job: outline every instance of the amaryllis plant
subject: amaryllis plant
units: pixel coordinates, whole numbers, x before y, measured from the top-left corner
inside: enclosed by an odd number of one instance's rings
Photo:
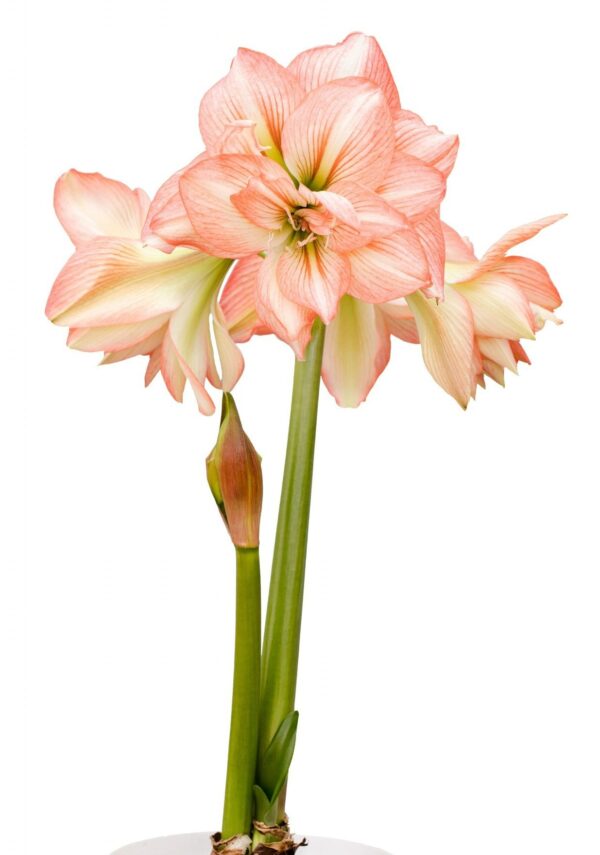
[[[216,444],[207,461],[208,482],[236,550],[237,580],[234,686],[224,812],[220,832],[212,837],[215,852],[286,852],[304,843],[291,834],[285,810],[286,787],[298,722],[295,699],[313,461],[320,379],[342,407],[362,403],[389,360],[391,335],[421,347],[424,363],[435,381],[464,408],[488,376],[502,385],[505,371],[529,360],[520,340],[534,338],[562,301],[543,265],[509,251],[561,217],[548,217],[507,232],[478,259],[469,241],[440,219],[440,207],[458,150],[458,136],[446,134],[403,107],[383,52],[374,38],[354,33],[339,44],[305,51],[286,68],[264,54],[241,48],[228,73],[201,99],[199,121],[205,150],[165,181],[153,198],[116,180],[71,170],[57,180],[55,211],[76,248],[52,287],[46,314],[55,323],[69,328],[68,345],[77,350],[103,352],[103,364],[147,355],[146,385],[160,373],[171,396],[180,402],[188,382],[201,412],[210,416],[216,408],[206,384],[222,391],[221,423]],[[255,335],[273,335],[292,348],[296,358],[287,449],[264,632],[260,613],[259,526],[262,496],[261,461],[244,431],[231,393],[245,366],[239,346]]]

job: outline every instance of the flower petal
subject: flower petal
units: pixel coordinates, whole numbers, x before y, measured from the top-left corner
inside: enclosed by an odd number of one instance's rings
[[[250,222],[233,202],[231,197],[246,188],[251,178],[266,178],[267,182],[280,180],[283,170],[278,165],[266,158],[248,155],[226,154],[202,160],[183,174],[180,179],[180,189],[183,201],[202,248],[210,254],[221,257],[238,258],[263,250],[268,246],[270,232],[263,227]]]
[[[469,305],[462,296],[448,287],[443,303],[428,299],[418,292],[407,297],[407,301],[414,315],[420,338],[424,362],[435,381],[456,400],[465,409],[474,389],[473,359],[474,341],[473,320]]]
[[[408,305],[404,299],[400,299],[394,301],[378,304],[378,308],[383,315],[388,331],[393,335],[409,343],[419,343],[419,337],[415,319]]]
[[[160,368],[163,379],[168,390],[174,399],[180,403],[183,399],[183,394],[186,382],[186,376],[183,371],[175,348],[168,328],[165,334],[161,350],[160,364]],[[205,401],[206,405],[207,414],[211,414],[209,405]]]
[[[562,300],[547,271],[541,264],[529,258],[517,256],[506,256],[494,266],[494,271],[501,275],[506,277],[519,287],[529,301],[551,311],[557,308],[562,304]]]
[[[535,320],[527,298],[509,278],[492,271],[481,275],[472,281],[451,285],[452,289],[456,290],[467,299],[473,314],[476,334],[494,338],[518,339],[522,338],[535,339]]]
[[[61,176],[56,183],[54,195],[55,210],[62,225],[77,248],[92,238],[100,236],[139,239],[150,201],[146,193],[140,189],[132,190],[123,183],[105,177],[99,173],[83,173],[76,170],[70,170]]]
[[[463,263],[471,264],[477,261],[471,242],[465,237],[460,236],[456,231],[445,223],[442,223],[442,229],[444,237],[446,260],[450,262]]]
[[[446,135],[435,126],[426,125],[418,115],[409,111],[403,110],[394,125],[396,150],[402,153],[415,156],[428,165],[436,168],[447,177],[453,168],[458,150],[459,141],[457,135]]]
[[[216,376],[209,324],[213,295],[213,290],[200,288],[193,292],[172,316],[169,325],[169,336],[176,352],[180,367],[195,393],[200,411],[208,415],[215,411],[214,404],[203,385],[210,370]]]
[[[270,180],[268,184],[261,178],[252,177],[243,189],[231,196],[231,201],[240,213],[253,224],[269,231],[278,231],[288,224],[289,216],[294,207],[303,203],[291,179],[282,169],[281,175]]]
[[[391,112],[394,117],[400,113],[400,98],[386,59],[376,39],[361,33],[352,33],[341,42],[333,46],[325,46],[308,50],[300,54],[290,63],[289,68],[297,77],[306,91],[310,91],[328,82],[347,77],[358,77],[367,78],[380,87],[384,93]]]
[[[531,238],[538,234],[541,230],[564,218],[567,214],[559,214],[546,217],[538,220],[515,228],[508,232],[490,247],[482,258],[480,264],[480,270],[489,270],[499,261],[504,258],[506,252],[514,246]]]
[[[387,175],[378,189],[378,193],[391,205],[399,211],[409,217],[418,217],[438,208],[445,194],[446,184],[444,175],[438,170],[429,166],[417,158],[403,153],[396,152]]]
[[[327,328],[326,332],[323,357],[322,376],[326,386],[339,405],[347,407],[355,407],[365,400],[371,388],[389,361],[390,351],[390,337],[382,315],[377,306],[359,301],[349,296],[343,296],[340,302],[338,312]]]
[[[503,339],[484,337],[477,337],[476,343],[483,358],[492,361],[516,374],[517,372],[517,363],[510,343],[507,339]]]
[[[60,325],[83,327],[136,323],[176,309],[190,293],[202,284],[221,281],[228,267],[228,263],[191,250],[181,248],[167,254],[137,242],[120,239],[98,238],[89,242],[72,256],[59,275],[53,287],[46,308],[47,317]]]
[[[277,156],[281,146],[281,134],[284,122],[304,97],[304,91],[294,75],[267,55],[241,48],[233,61],[228,75],[211,88],[202,99],[199,116],[200,129],[209,154],[218,154],[223,150],[222,139],[230,131],[232,124],[240,120],[249,120],[255,123],[255,133],[260,146],[269,147],[269,156]]]
[[[288,299],[283,293],[279,285],[277,273],[278,264],[283,250],[279,249],[269,253],[259,267],[258,284],[256,299],[257,313],[265,325],[277,336],[292,346],[298,358],[302,358],[307,344],[310,340],[312,327],[315,317],[315,312]]]
[[[157,350],[161,349],[163,339],[167,329],[167,323],[149,335],[131,346],[106,352],[100,364],[113,364],[138,355],[149,355]],[[95,331],[89,330],[90,334]]]
[[[428,265],[431,283],[427,288],[423,289],[427,296],[443,300],[444,291],[445,250],[443,234],[438,210],[434,210],[414,223],[414,229],[420,241]]]
[[[325,323],[329,323],[335,315],[340,298],[348,289],[350,277],[350,267],[346,257],[330,249],[323,240],[315,240],[301,247],[297,241],[287,246],[280,256],[277,266],[277,281],[282,292],[288,299],[317,313]]]
[[[337,182],[331,186],[331,190],[344,197],[351,203],[359,221],[358,230],[342,223],[338,223],[332,233],[330,246],[340,252],[346,252],[367,245],[377,238],[384,237],[407,226],[408,222],[406,217],[386,202],[380,195],[353,182]]]
[[[253,255],[237,262],[228,278],[221,294],[219,302],[224,315],[226,325],[233,340],[239,343],[247,341],[255,334],[261,335],[270,332],[258,315],[256,307],[257,301],[258,277],[263,260],[259,255]]]
[[[135,324],[112,325],[99,327],[85,328],[74,328],[70,329],[67,341],[68,346],[74,349],[87,352],[105,351],[109,352],[117,350],[129,349],[148,339],[151,335],[165,326],[169,319],[169,314],[163,314],[151,318],[145,321]],[[138,351],[143,353],[148,351]]]
[[[390,111],[381,89],[365,79],[352,77],[325,84],[309,93],[303,102],[285,123],[282,138],[282,149],[286,165],[299,181],[314,190],[323,189],[335,181],[347,179],[359,182],[368,188],[374,188],[384,179],[391,161],[393,146],[393,131]]]
[[[206,153],[202,153],[187,165],[172,175],[159,189],[151,202],[147,217],[142,230],[142,241],[169,252],[171,246],[185,246],[198,248],[197,237],[180,194],[179,183],[181,175],[207,157]],[[157,241],[158,236],[161,240]]]
[[[405,296],[430,284],[430,278],[427,260],[418,237],[412,228],[407,227],[387,237],[375,240],[365,247],[353,251],[348,255],[351,265],[352,278],[349,290],[351,295],[367,302],[379,303]]]

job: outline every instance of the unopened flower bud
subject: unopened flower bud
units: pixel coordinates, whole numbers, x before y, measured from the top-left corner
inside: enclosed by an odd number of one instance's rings
[[[259,531],[263,489],[262,482],[261,459],[243,429],[234,399],[230,393],[223,393],[221,421],[217,443],[206,461],[208,483],[231,538],[235,546],[246,548],[259,547]]]

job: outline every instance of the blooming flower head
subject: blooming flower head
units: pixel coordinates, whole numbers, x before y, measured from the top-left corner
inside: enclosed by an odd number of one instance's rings
[[[189,245],[218,257],[239,259],[227,296],[243,281],[261,324],[292,345],[301,358],[316,316],[331,324],[345,295],[373,305],[421,290],[441,297],[443,290],[443,238],[438,210],[457,149],[457,139],[424,124],[417,115],[401,109],[396,86],[376,40],[356,33],[339,45],[312,50],[298,56],[287,69],[263,54],[240,49],[229,74],[207,93],[200,106],[200,127],[208,150],[165,184],[153,202],[148,219],[148,228],[171,246]]]
[[[214,405],[205,388],[205,379],[220,388],[231,389],[243,369],[242,357],[226,329],[222,312],[217,302],[217,292],[231,262],[190,249],[178,248],[168,254],[140,240],[150,202],[146,194],[96,173],[86,174],[71,170],[58,180],[55,192],[55,206],[57,215],[75,246],[75,251],[57,278],[47,303],[46,313],[54,323],[69,327],[68,345],[81,351],[105,351],[103,363],[113,363],[137,355],[149,355],[146,384],[160,371],[169,390],[176,400],[181,400],[186,381],[190,382],[202,413],[212,413]],[[210,335],[211,322],[222,371],[219,376]]]
[[[408,296],[403,313],[406,325],[396,333],[407,341],[420,341],[426,365],[435,380],[465,408],[475,394],[477,385],[484,386],[484,375],[503,385],[505,368],[516,373],[518,361],[530,363],[527,354],[521,343],[521,339],[533,340],[548,320],[561,323],[553,313],[561,304],[561,298],[546,269],[531,258],[505,254],[514,246],[535,236],[539,231],[561,219],[564,215],[548,217],[511,230],[490,247],[480,261],[476,258],[471,243],[448,226],[444,225],[446,253],[445,276],[445,300],[439,303],[417,294]]]

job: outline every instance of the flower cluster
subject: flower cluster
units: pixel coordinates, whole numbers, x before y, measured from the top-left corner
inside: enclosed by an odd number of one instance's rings
[[[519,339],[533,338],[561,301],[544,267],[531,260],[505,253],[559,218],[551,217],[509,232],[478,261],[469,242],[440,221],[440,206],[458,149],[458,137],[445,134],[404,108],[381,48],[372,37],[353,33],[340,44],[302,52],[286,69],[264,54],[240,49],[228,74],[201,99],[199,123],[206,150],[165,182],[151,202],[145,193],[97,174],[67,173],[58,180],[55,196],[56,211],[76,250],[55,281],[46,310],[52,322],[69,327],[68,345],[80,350],[103,351],[105,364],[141,354],[149,356],[146,383],[160,371],[172,396],[179,401],[188,380],[203,413],[215,411],[205,383],[230,391],[244,368],[238,345],[256,334],[273,334],[291,346],[301,360],[317,317],[327,325],[322,370],[325,384],[341,406],[354,406],[363,401],[390,358],[390,336],[421,344],[424,360],[434,379],[464,407],[486,375],[502,383],[504,368],[514,370],[518,361],[528,361]]]

